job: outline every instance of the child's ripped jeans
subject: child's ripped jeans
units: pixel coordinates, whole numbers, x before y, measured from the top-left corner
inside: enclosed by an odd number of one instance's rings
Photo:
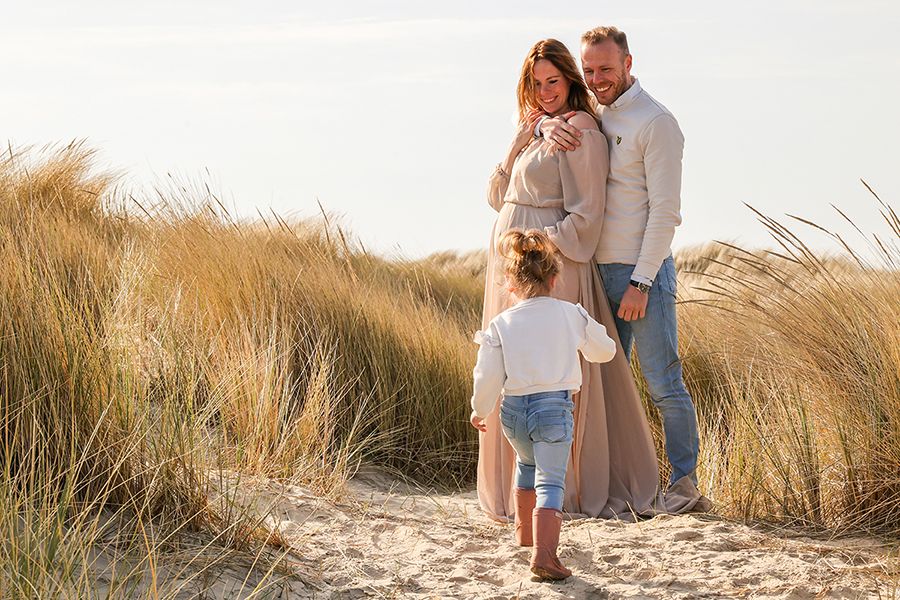
[[[517,454],[515,486],[521,489],[536,489],[538,508],[562,509],[567,465],[572,441],[574,420],[573,413],[572,391],[548,391],[519,396],[504,396],[500,408],[500,419],[504,433]]]

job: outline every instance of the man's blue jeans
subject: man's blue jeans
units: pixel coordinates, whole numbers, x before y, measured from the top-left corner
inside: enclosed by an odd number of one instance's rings
[[[572,441],[574,420],[572,394],[568,391],[549,391],[520,396],[504,396],[500,408],[500,419],[504,433],[517,454],[515,486],[521,489],[536,489],[536,507],[562,510],[567,465]]]
[[[645,318],[627,322],[618,318],[619,303],[629,286],[634,265],[620,264],[599,264],[598,267],[615,320],[617,331],[629,362],[632,342],[636,345],[641,371],[647,383],[652,401],[661,413],[665,438],[666,453],[672,468],[670,484],[688,474],[696,485],[696,467],[699,451],[699,439],[695,407],[683,381],[681,361],[678,354],[677,325],[675,301],[676,289],[676,277],[673,257],[669,256],[663,262],[651,288]]]

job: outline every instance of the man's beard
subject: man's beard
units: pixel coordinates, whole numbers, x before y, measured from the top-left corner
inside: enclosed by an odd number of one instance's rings
[[[602,94],[592,88],[592,91],[597,101],[602,105],[607,106],[614,103],[628,88],[627,81],[627,77],[624,73],[621,78],[617,78],[612,84],[611,88]]]

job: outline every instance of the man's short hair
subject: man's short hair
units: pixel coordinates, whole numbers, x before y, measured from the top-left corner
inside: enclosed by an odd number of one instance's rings
[[[614,26],[598,26],[584,33],[581,38],[581,43],[591,45],[598,44],[610,39],[620,48],[625,56],[630,54],[628,46],[626,34]]]

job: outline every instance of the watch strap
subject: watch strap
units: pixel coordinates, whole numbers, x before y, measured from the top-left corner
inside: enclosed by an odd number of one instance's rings
[[[628,283],[632,286],[638,289],[642,293],[646,294],[649,293],[653,285],[651,284],[644,283],[633,279]]]

